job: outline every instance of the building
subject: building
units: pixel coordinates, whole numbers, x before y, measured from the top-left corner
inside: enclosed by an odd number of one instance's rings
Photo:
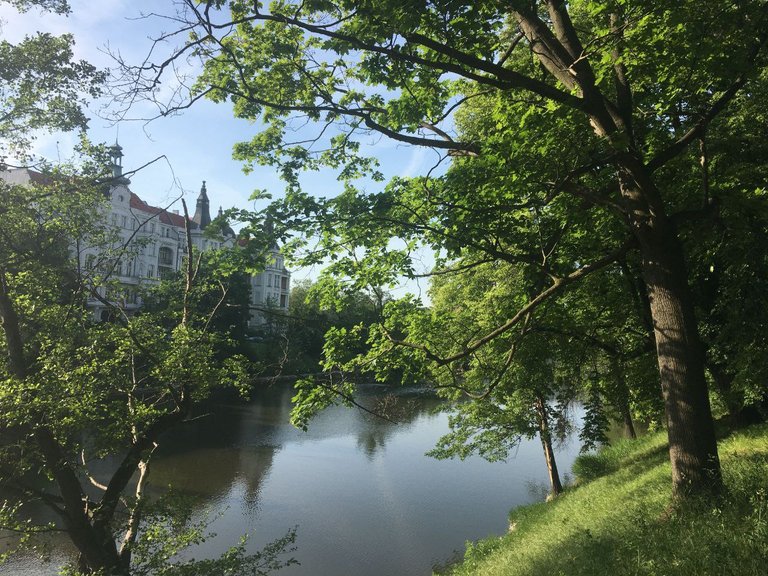
[[[273,246],[270,251],[270,257],[263,272],[252,276],[250,280],[250,296],[251,314],[249,320],[249,327],[270,332],[281,331],[284,327],[284,323],[279,320],[287,314],[290,296],[290,273],[284,265],[284,259],[277,246]]]
[[[102,242],[90,245],[88,239],[78,239],[74,246],[82,271],[99,270],[109,274],[110,282],[96,289],[98,295],[89,296],[87,305],[96,319],[106,320],[111,312],[111,307],[103,301],[117,305],[130,314],[141,308],[140,287],[156,283],[164,277],[181,269],[187,249],[185,218],[177,209],[153,207],[129,189],[130,180],[122,174],[122,148],[116,144],[111,149],[113,178],[107,192],[108,198],[103,217],[108,230],[112,232],[112,250],[107,250]],[[285,268],[283,258],[277,246],[273,246],[264,272],[250,277],[249,328],[261,329],[272,324],[271,315],[287,313],[290,294],[290,272]],[[222,234],[212,238],[204,232],[211,222],[210,203],[205,181],[203,181],[196,203],[194,215],[187,222],[193,247],[201,252],[233,246],[236,241],[236,234],[229,226],[225,226]],[[0,178],[11,184],[22,185],[45,184],[45,176],[33,170],[23,168],[0,172]]]

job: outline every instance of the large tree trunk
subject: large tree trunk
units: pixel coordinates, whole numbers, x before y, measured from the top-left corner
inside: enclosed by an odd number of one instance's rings
[[[558,496],[563,490],[555,458],[549,424],[546,402],[542,397],[538,396],[536,400],[536,406],[539,423],[540,437],[544,453],[547,466],[551,489],[552,496]]]
[[[674,496],[679,497],[689,494],[719,493],[722,487],[722,478],[704,368],[704,357],[689,290],[684,255],[675,227],[665,214],[659,193],[641,162],[629,156],[620,167],[621,188],[633,234],[638,242],[642,259],[642,274],[647,287],[654,331],[668,434]]]
[[[714,428],[697,329],[685,279],[685,271],[677,239],[669,237],[665,245],[643,253],[643,271],[648,287],[657,346],[658,363],[665,406],[674,489],[677,495],[688,492],[719,491],[722,483]]]
[[[664,202],[652,178],[652,172],[644,163],[633,133],[633,116],[632,89],[621,58],[622,42],[617,42],[614,53],[615,102],[606,97],[598,86],[585,49],[579,41],[578,33],[569,16],[567,3],[553,1],[549,6],[549,23],[544,22],[532,6],[514,2],[512,14],[526,38],[537,47],[536,56],[543,67],[568,90],[576,93],[581,99],[576,107],[585,112],[596,135],[610,144],[614,152],[613,161],[617,169],[624,211],[633,234],[639,245],[642,259],[642,275],[647,286],[657,349],[662,391],[665,404],[675,496],[721,491],[722,480],[704,370],[703,357],[689,292],[682,248],[673,225],[665,212]],[[611,16],[616,38],[621,38],[622,14],[616,13]]]

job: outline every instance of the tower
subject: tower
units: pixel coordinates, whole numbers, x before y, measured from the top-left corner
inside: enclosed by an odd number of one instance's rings
[[[211,223],[210,208],[210,203],[207,194],[206,183],[204,180],[196,203],[196,209],[192,221],[196,223],[201,230],[207,227]]]
[[[110,167],[112,171],[112,179],[113,177],[112,187],[121,184],[126,185],[130,184],[130,180],[123,175],[122,170],[122,159],[123,155],[122,148],[115,140],[115,144],[108,149],[112,160]]]

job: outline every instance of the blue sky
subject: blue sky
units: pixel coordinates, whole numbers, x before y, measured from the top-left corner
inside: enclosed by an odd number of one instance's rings
[[[133,170],[161,156],[167,157],[131,176],[131,189],[151,204],[165,205],[182,195],[193,204],[202,182],[206,181],[212,208],[250,207],[248,199],[254,189],[266,189],[276,197],[282,193],[283,185],[272,168],[258,166],[247,176],[242,171],[242,165],[230,157],[233,144],[250,138],[258,128],[247,121],[233,119],[230,106],[201,101],[179,116],[159,119],[149,123],[142,121],[121,122],[118,126],[102,118],[108,113],[97,104],[92,106],[89,133],[91,140],[112,143],[118,137],[124,153],[123,170]],[[0,36],[13,43],[38,30],[59,34],[70,31],[76,39],[75,54],[101,68],[115,67],[107,51],[119,52],[126,61],[141,62],[151,47],[151,37],[172,27],[172,23],[156,18],[141,18],[142,13],[157,12],[173,13],[172,0],[70,0],[73,12],[67,17],[45,14],[35,10],[21,15],[5,3],[0,3]],[[408,147],[382,137],[372,137],[369,144],[382,164],[382,171],[388,176],[401,175],[408,176],[426,172],[436,160],[436,154],[430,150]],[[40,134],[34,152],[51,160],[68,158],[77,138],[70,134]],[[342,188],[331,171],[308,175],[304,181],[306,189],[319,196],[332,196]],[[128,116],[145,117],[152,111],[137,107]],[[300,279],[317,271],[296,271],[293,277]],[[384,184],[366,183],[365,187],[371,192]]]

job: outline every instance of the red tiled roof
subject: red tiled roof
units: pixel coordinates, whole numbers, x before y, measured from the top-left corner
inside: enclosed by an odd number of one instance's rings
[[[156,216],[161,223],[181,228],[185,228],[185,220],[184,216],[170,212],[163,208],[152,206],[147,203],[134,193],[130,191],[130,205],[131,209],[143,212],[150,216]],[[24,185],[29,183],[46,185],[53,181],[50,176],[29,168],[21,168],[17,169],[13,169],[2,172],[0,178],[12,184],[19,184]],[[190,227],[195,229],[198,225],[190,220]]]
[[[184,216],[169,212],[165,209],[149,205],[134,193],[131,191],[130,202],[130,208],[143,212],[153,216],[157,215],[160,222],[182,228],[185,228],[185,221]],[[194,223],[190,223],[194,226]]]

